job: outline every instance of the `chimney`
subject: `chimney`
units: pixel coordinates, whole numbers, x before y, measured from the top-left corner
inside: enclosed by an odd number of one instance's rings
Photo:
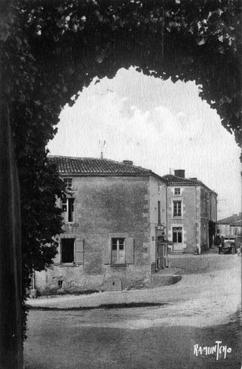
[[[174,170],[174,175],[181,178],[185,178],[185,170],[181,169],[177,169],[179,170]]]
[[[127,160],[123,160],[123,164],[129,165],[133,165],[133,161]]]

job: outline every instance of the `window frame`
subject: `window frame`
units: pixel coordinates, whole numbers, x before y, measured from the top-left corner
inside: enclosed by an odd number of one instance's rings
[[[180,196],[181,194],[181,188],[179,187],[174,187],[174,195],[176,196]],[[179,190],[179,193],[176,193],[176,190]]]
[[[114,266],[125,266],[126,264],[126,238],[124,237],[111,237],[111,265]],[[116,255],[114,258],[114,251],[116,251]],[[116,241],[116,245],[114,245],[114,241]],[[112,247],[116,246],[116,250]],[[120,241],[122,240],[122,242],[120,245]],[[120,246],[122,246],[121,250],[120,247]],[[123,256],[120,255],[123,253]],[[123,261],[121,260],[122,258],[123,260]]]
[[[60,243],[60,264],[69,265],[74,265],[75,261],[75,238],[73,237],[63,237],[65,238],[61,238]],[[72,248],[73,246],[72,252],[73,256],[73,260],[71,261],[63,261],[63,243],[68,240],[68,241],[72,240],[73,241]]]
[[[173,200],[173,217],[182,217],[182,200]],[[180,207],[179,209],[179,205],[180,203]]]
[[[172,226],[172,242],[176,244],[183,244],[183,227],[181,226]],[[182,235],[181,236],[181,241],[179,241],[179,237],[178,234]],[[176,234],[176,242],[174,239],[174,234]],[[175,230],[176,228],[176,232]],[[175,232],[177,233],[174,233]]]
[[[62,201],[62,207],[61,205],[62,211],[62,213],[65,213],[64,219],[66,223],[74,223],[74,204],[75,198],[71,197],[65,197]]]
[[[72,177],[63,177],[63,181],[65,185],[67,190],[71,190],[73,186],[73,181]]]

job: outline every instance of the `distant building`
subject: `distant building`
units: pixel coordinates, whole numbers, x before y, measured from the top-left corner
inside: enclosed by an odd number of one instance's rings
[[[117,162],[105,159],[76,158],[56,156],[48,158],[58,166],[59,175],[67,185],[68,193],[63,201],[59,204],[62,208],[65,222],[62,234],[57,237],[59,243],[58,252],[53,265],[45,271],[35,273],[35,287],[41,293],[51,293],[64,291],[75,292],[86,290],[106,290],[129,288],[141,282],[145,283],[150,280],[151,274],[158,268],[162,266],[159,261],[162,256],[161,242],[164,237],[166,222],[166,185],[164,179],[151,171],[134,165],[131,161]]]
[[[174,175],[169,174],[162,177],[167,184],[167,231],[168,239],[173,242],[173,252],[190,253],[196,252],[200,253],[212,246],[214,234],[215,234],[215,226],[217,219],[217,194],[196,178],[185,178],[185,170],[175,170]]]
[[[220,232],[220,234],[227,238],[234,238],[238,236],[242,236],[242,213],[238,213],[240,214],[235,214],[229,217],[222,219],[217,222],[217,228]]]

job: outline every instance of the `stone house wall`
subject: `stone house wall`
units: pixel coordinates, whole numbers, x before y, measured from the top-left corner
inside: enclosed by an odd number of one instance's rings
[[[58,253],[52,266],[45,272],[36,273],[35,284],[40,293],[69,292],[76,292],[90,290],[121,289],[131,287],[140,281],[148,281],[151,274],[151,263],[154,256],[151,251],[151,230],[155,225],[155,221],[150,222],[155,210],[154,202],[159,198],[162,204],[162,221],[165,221],[165,207],[164,203],[165,189],[164,184],[161,192],[156,179],[152,180],[148,177],[89,177],[72,177],[74,203],[73,222],[64,224],[64,233],[59,236],[59,244]],[[113,265],[111,251],[111,238],[125,238],[125,265]],[[61,261],[61,243],[63,238],[74,238],[74,261],[67,264]]]
[[[168,222],[167,220],[168,228],[168,239],[172,242],[172,227],[182,227],[182,237],[183,241],[182,244],[174,245],[174,250],[186,253],[201,252],[209,248],[209,226],[210,222],[215,223],[217,218],[217,201],[216,194],[212,193],[207,189],[201,186],[185,186],[181,187],[177,186],[168,186],[167,193],[167,212]],[[182,211],[181,216],[174,217],[173,212],[173,200],[180,200],[182,203]],[[174,190],[177,187],[181,188],[181,192],[180,196],[175,195]]]
[[[197,247],[199,246],[199,237],[198,239],[199,231],[199,189],[194,186],[168,186],[167,191],[167,217],[168,239],[173,242],[173,227],[182,227],[182,244],[174,244],[174,251],[178,251],[182,252],[187,253],[195,252]],[[181,201],[181,216],[174,216],[173,211],[173,201],[177,201],[175,200]],[[174,189],[179,187],[181,192],[180,195],[175,195]]]

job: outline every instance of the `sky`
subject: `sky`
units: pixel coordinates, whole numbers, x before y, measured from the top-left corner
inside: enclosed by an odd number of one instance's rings
[[[58,127],[58,132],[53,140],[48,143],[49,154],[84,157],[100,157],[102,149],[105,158],[119,161],[132,160],[134,164],[150,169],[162,176],[169,173],[173,173],[174,169],[185,169],[186,177],[197,177],[218,194],[218,220],[241,211],[241,190],[240,163],[239,159],[240,151],[233,136],[222,127],[218,113],[210,108],[208,104],[199,97],[199,87],[193,82],[186,83],[179,81],[175,83],[144,75],[133,68],[128,69],[120,69],[113,79],[104,78],[98,84],[96,79],[80,93],[78,98],[72,107],[66,105],[61,112]]]

